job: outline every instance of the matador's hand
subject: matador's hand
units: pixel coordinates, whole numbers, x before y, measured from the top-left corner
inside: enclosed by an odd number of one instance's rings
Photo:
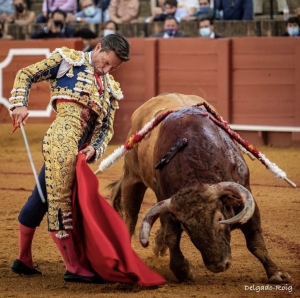
[[[20,106],[22,107],[17,107],[12,111],[11,116],[13,122],[13,126],[15,127],[19,127],[22,123],[24,126],[27,118],[28,111],[27,113],[27,107],[25,106]]]
[[[80,153],[81,153],[86,155],[86,159],[87,161],[91,159],[95,154],[95,149],[91,146],[87,146],[87,147],[81,150]]]

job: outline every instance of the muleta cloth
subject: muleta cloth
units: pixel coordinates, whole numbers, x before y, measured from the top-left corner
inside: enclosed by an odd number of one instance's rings
[[[74,242],[77,246],[80,261],[83,265],[87,262],[92,266],[93,270],[103,278],[110,282],[127,283],[142,286],[156,286],[165,284],[166,280],[157,273],[150,269],[146,265],[131,248],[130,236],[124,221],[108,202],[98,193],[98,180],[87,164],[84,155],[79,152],[76,167],[76,181],[73,192],[73,230],[71,230],[74,238]]]

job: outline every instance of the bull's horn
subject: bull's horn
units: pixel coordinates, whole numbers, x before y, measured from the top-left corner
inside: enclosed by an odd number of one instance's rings
[[[219,221],[219,223],[226,224],[230,224],[239,223],[243,224],[247,222],[252,216],[254,212],[255,207],[255,203],[253,197],[251,193],[248,189],[241,185],[237,183],[231,182],[220,182],[222,183],[215,184],[209,187],[211,188],[219,194],[220,196],[228,194],[232,195],[233,194],[238,197],[242,199],[244,206],[243,210],[235,216],[229,219],[225,220]]]
[[[170,207],[172,198],[170,198],[163,201],[161,201],[155,204],[148,212],[144,218],[142,222],[139,236],[140,242],[141,243],[143,247],[147,247],[149,244],[149,239],[150,231],[157,218],[161,216],[163,213],[170,212]]]

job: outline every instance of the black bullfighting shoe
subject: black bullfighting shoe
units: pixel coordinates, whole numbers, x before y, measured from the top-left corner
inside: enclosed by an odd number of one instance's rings
[[[107,282],[98,275],[95,275],[90,277],[78,275],[70,272],[68,271],[66,271],[64,275],[64,280],[67,282],[72,282],[87,283],[91,283],[98,284],[105,283]]]
[[[16,259],[13,263],[11,267],[11,270],[15,273],[25,275],[32,275],[37,274],[41,275],[42,273],[37,267],[35,268],[31,268],[26,265],[22,262],[20,260]]]

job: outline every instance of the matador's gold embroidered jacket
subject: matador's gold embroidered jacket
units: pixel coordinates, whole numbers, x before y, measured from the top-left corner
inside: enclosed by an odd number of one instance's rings
[[[97,123],[90,144],[96,149],[96,157],[94,162],[103,154],[107,146],[113,135],[113,123],[115,112],[119,106],[117,100],[123,99],[123,95],[119,85],[111,75],[107,74],[101,78],[104,86],[104,91],[100,96],[94,74],[94,69],[90,62],[90,53],[86,53],[63,47],[55,50],[47,59],[19,70],[16,76],[9,100],[11,110],[16,107],[21,106],[28,106],[28,99],[29,93],[32,83],[43,81],[48,81],[50,85],[52,107],[56,112],[56,107],[55,103],[57,98],[77,101],[81,104],[88,107],[97,114]],[[65,69],[64,73],[61,73],[61,69]]]

